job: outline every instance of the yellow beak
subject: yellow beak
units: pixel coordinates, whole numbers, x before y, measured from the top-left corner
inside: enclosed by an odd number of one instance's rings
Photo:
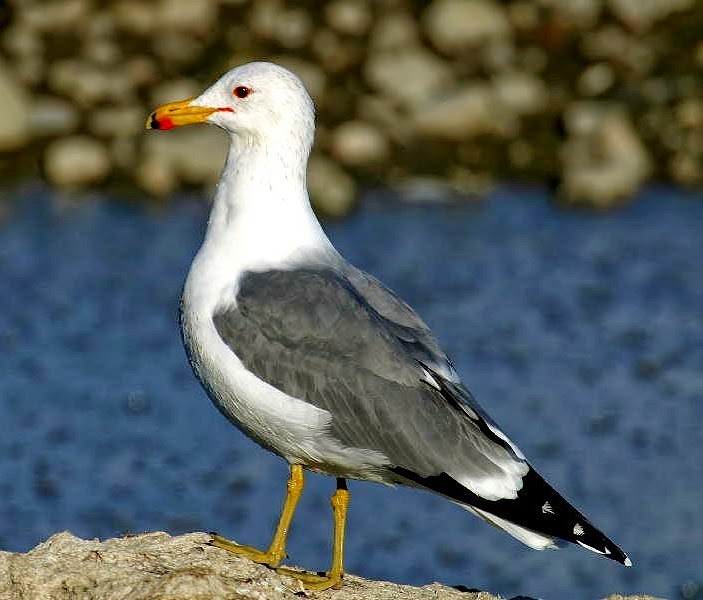
[[[194,98],[189,98],[184,100],[165,104],[155,109],[149,116],[145,125],[147,129],[167,130],[176,127],[190,124],[206,122],[208,116],[215,112],[222,111],[234,112],[231,108],[227,107],[221,108],[216,107],[190,106]]]

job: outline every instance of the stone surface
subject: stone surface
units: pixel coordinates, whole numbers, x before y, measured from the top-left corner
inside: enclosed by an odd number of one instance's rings
[[[365,66],[364,73],[367,80],[372,86],[387,96],[405,106],[412,107],[426,103],[428,99],[436,97],[442,90],[447,88],[453,79],[450,67],[443,61],[435,55],[428,51],[419,47],[415,47],[397,51],[380,52],[371,57]]]
[[[341,168],[330,159],[315,153],[311,158],[308,168],[308,188],[313,206],[324,215],[337,218],[348,214],[354,205],[356,198],[356,185],[353,179]]]
[[[510,34],[510,27],[507,15],[500,5],[489,0],[434,0],[426,11],[423,17],[425,30],[430,40],[438,49],[450,54],[493,40],[503,38]]]
[[[366,580],[352,575],[346,575],[343,589],[315,593],[305,592],[296,580],[280,575],[266,567],[208,545],[209,534],[194,533],[173,537],[163,532],[103,540],[84,540],[62,531],[25,554],[0,552],[0,597],[11,599],[49,598],[55,600],[291,600],[301,597],[325,597],[343,600],[499,600],[496,596],[484,591],[465,592],[436,583],[421,588],[387,582]],[[648,596],[628,596],[612,595],[606,600],[657,600]]]
[[[480,83],[466,85],[456,92],[436,102],[429,103],[416,111],[413,123],[415,131],[422,136],[451,141],[462,141],[483,134],[504,134],[508,128],[512,129],[515,125],[496,100],[495,94],[489,85]]]
[[[79,112],[71,103],[59,97],[44,95],[34,97],[29,109],[29,124],[33,137],[53,136],[71,133],[76,129],[80,120]]]
[[[651,160],[643,143],[639,138],[626,112],[620,107],[608,103],[582,102],[572,105],[567,111],[565,121],[568,137],[562,149],[561,157],[564,165],[563,187],[568,197],[578,201],[585,199],[601,208],[609,208],[618,204],[635,192],[649,176],[651,168]]]
[[[610,9],[618,17],[630,28],[642,31],[647,30],[660,20],[674,13],[684,11],[693,7],[696,0],[608,0],[608,5]]]
[[[47,148],[44,159],[44,169],[49,180],[54,184],[61,187],[76,187],[94,184],[104,179],[110,171],[110,160],[108,152],[104,144],[90,137],[82,135],[62,138],[51,143]]]
[[[0,152],[11,150],[21,146],[27,142],[30,136],[28,104],[25,92],[12,75],[7,64],[0,60]]]
[[[342,163],[351,166],[365,166],[384,161],[390,152],[388,141],[381,131],[369,123],[361,121],[350,121],[341,125],[332,132],[330,147],[332,155]]]

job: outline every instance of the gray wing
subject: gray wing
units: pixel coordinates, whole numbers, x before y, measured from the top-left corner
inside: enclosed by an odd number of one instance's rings
[[[517,450],[485,415],[458,381],[453,369],[426,324],[404,303],[369,275],[350,269],[350,275],[331,269],[307,269],[291,271],[279,270],[245,273],[240,280],[235,307],[219,311],[212,317],[218,333],[249,370],[274,387],[331,413],[331,434],[347,447],[371,449],[386,455],[390,466],[425,477],[446,473],[480,496],[492,499],[514,497],[529,466]]]

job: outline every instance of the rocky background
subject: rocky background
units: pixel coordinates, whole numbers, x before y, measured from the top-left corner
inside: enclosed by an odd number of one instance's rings
[[[134,197],[165,197],[183,186],[209,186],[219,177],[226,141],[221,132],[202,126],[164,133],[143,131],[145,118],[156,104],[195,95],[229,67],[254,59],[276,60],[301,75],[314,97],[319,111],[319,132],[310,171],[310,186],[317,208],[330,215],[343,215],[352,207],[358,184],[384,184],[463,195],[482,193],[497,179],[554,183],[562,200],[606,208],[625,200],[650,178],[696,187],[703,182],[703,6],[702,0],[443,0],[344,0],[289,2],[282,0],[12,0],[0,4],[0,173],[7,179],[39,174],[57,188],[81,189],[109,183],[134,192]]]

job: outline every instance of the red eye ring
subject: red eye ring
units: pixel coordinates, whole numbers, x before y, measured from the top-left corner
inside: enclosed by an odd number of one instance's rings
[[[242,99],[246,98],[249,94],[251,90],[249,87],[245,86],[238,86],[234,88],[233,93],[236,97]]]

